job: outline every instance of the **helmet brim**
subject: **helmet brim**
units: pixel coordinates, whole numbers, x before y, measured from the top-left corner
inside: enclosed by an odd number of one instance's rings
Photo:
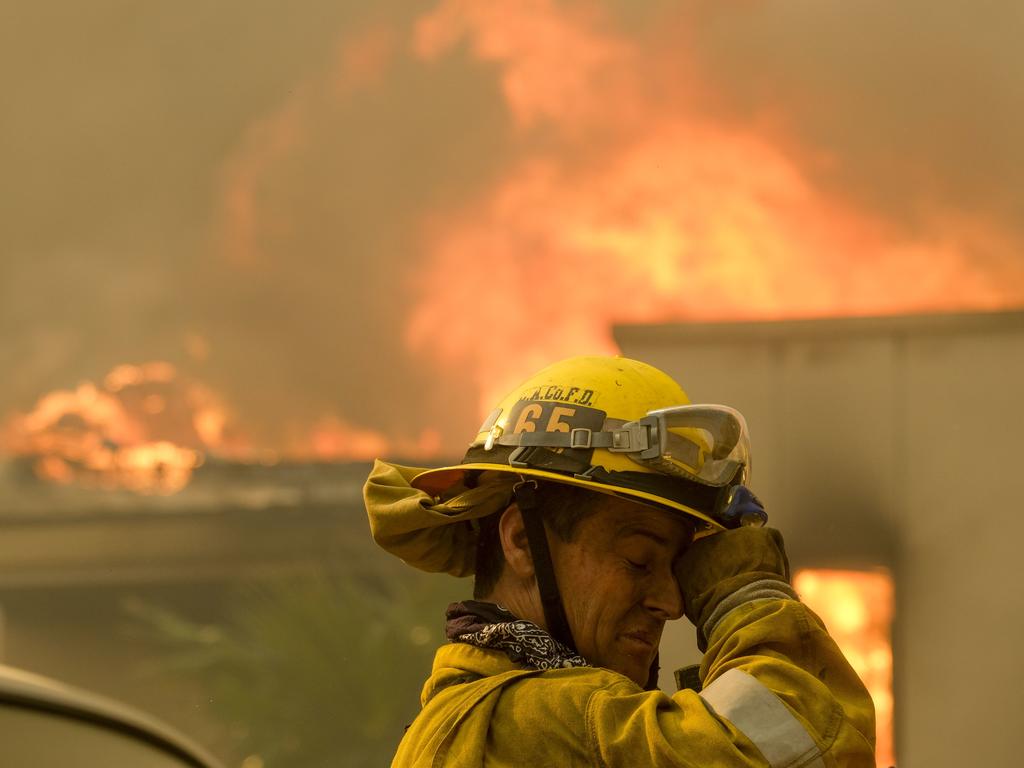
[[[463,482],[466,473],[470,471],[495,471],[584,488],[600,493],[639,502],[675,513],[680,513],[698,521],[697,536],[725,529],[722,525],[706,514],[678,502],[636,489],[620,487],[615,487],[570,475],[538,469],[513,467],[503,464],[481,463],[468,463],[428,470],[415,476],[410,483],[412,487],[437,497],[452,487]]]

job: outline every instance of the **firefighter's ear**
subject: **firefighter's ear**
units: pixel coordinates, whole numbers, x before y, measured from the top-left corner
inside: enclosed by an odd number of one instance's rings
[[[534,578],[534,568],[522,514],[517,505],[513,502],[502,514],[499,524],[499,535],[506,563],[513,573],[520,579],[526,580]]]

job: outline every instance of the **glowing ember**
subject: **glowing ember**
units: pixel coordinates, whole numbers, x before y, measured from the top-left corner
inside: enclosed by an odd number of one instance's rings
[[[826,570],[802,570],[795,575],[794,587],[804,601],[821,617],[851,665],[865,683],[873,699],[876,713],[877,765],[883,767],[893,765],[893,724],[892,657],[890,631],[893,612],[893,584],[888,572],[874,572]]]

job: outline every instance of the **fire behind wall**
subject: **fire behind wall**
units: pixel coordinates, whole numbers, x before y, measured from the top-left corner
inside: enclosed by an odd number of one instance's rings
[[[102,383],[121,364],[168,363],[215,394],[225,410],[225,433],[257,459],[276,453],[344,456],[346,451],[456,454],[492,399],[525,372],[565,353],[612,350],[611,322],[780,317],[1003,307],[1024,302],[1020,241],[1021,133],[1018,3],[990,3],[965,26],[953,3],[814,3],[438,2],[424,8],[406,3],[218,3],[198,13],[166,3],[144,7],[108,0],[77,9],[52,1],[20,5],[3,16],[0,76],[6,101],[0,155],[3,168],[0,301],[0,416],[31,413],[44,393]]]
[[[799,596],[822,620],[839,647],[870,693],[875,709],[876,765],[880,768],[889,768],[895,763],[893,737],[892,636],[891,627],[893,616],[893,585],[891,575],[883,569],[868,570],[802,569],[794,574],[793,585]]]
[[[900,768],[952,768],[965,765],[1013,765],[1017,760],[1016,734],[1004,727],[1018,707],[1014,682],[1024,674],[1016,643],[1024,627],[1024,613],[1017,589],[1024,575],[1016,548],[1024,533],[1024,524],[1012,499],[1024,419],[1017,400],[1024,388],[1024,312],[990,314],[847,319],[759,324],[672,325],[619,327],[615,335],[625,354],[652,362],[677,378],[696,402],[727,402],[746,414],[753,444],[753,486],[766,503],[772,524],[784,532],[793,567],[891,571],[895,602],[893,646],[895,757]],[[963,701],[985,701],[985,707],[963,707]]]

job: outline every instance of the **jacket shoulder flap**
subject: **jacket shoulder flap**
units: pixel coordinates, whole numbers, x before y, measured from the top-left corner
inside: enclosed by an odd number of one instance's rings
[[[408,766],[412,768],[436,768],[444,765],[458,730],[471,713],[480,716],[482,722],[490,721],[485,712],[479,712],[482,705],[492,710],[500,689],[523,678],[540,674],[540,670],[513,670],[495,675],[452,684],[438,692],[424,707],[407,730],[393,764],[393,768]]]

